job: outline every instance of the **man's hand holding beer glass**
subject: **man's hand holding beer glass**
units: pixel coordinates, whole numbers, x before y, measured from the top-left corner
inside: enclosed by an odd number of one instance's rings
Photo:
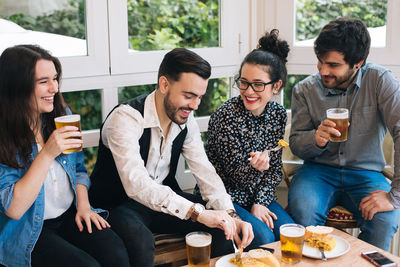
[[[197,221],[211,228],[218,228],[224,231],[227,240],[234,239],[239,246],[244,248],[248,246],[251,242],[253,240],[254,236],[251,224],[248,223],[237,218],[233,218],[224,210],[209,210],[205,210],[198,216]],[[242,239],[240,240],[238,233],[242,233]]]
[[[328,109],[327,112],[327,118],[319,125],[315,135],[315,141],[318,147],[325,147],[329,141],[338,142],[347,141],[347,134],[348,128],[350,124],[348,120],[348,109]]]

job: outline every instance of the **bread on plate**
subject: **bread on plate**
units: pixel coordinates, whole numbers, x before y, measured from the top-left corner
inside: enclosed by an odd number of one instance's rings
[[[266,250],[260,248],[258,249],[253,249],[247,252],[246,255],[241,258],[240,261],[236,262],[235,258],[231,258],[231,263],[233,263],[239,266],[240,267],[278,267],[281,265],[280,264],[276,257],[270,252]]]
[[[322,248],[326,251],[330,251],[334,249],[336,245],[336,244],[335,240],[333,236],[327,236],[333,231],[333,227],[321,226],[308,226],[306,227],[305,236],[305,241],[309,247]]]

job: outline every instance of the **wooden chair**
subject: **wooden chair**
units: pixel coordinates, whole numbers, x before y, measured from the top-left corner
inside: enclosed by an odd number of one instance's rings
[[[328,216],[325,225],[337,228],[338,229],[357,228],[357,223],[352,213],[347,210],[343,207],[339,206],[335,206],[328,212]],[[298,168],[303,164],[303,160],[300,159],[292,153],[289,147],[283,149],[283,169],[282,167],[283,178],[288,188],[290,187],[290,179]],[[386,134],[383,144],[383,149],[386,162],[386,166],[382,173],[387,179],[392,180],[394,172],[393,165],[393,140],[389,133]],[[290,133],[290,124],[286,126],[285,133],[285,140],[288,142]]]
[[[154,266],[160,266],[158,265],[166,266],[170,266],[172,267],[186,265],[187,263],[186,245],[185,244],[184,236],[177,234],[154,234],[155,244],[155,251]]]

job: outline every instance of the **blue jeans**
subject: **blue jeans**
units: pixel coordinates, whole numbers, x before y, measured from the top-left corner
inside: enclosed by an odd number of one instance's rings
[[[381,173],[375,171],[359,170],[353,170],[333,167],[325,165],[307,162],[297,171],[293,177],[289,191],[289,207],[291,215],[296,222],[305,226],[312,225],[323,225],[326,220],[328,212],[334,205],[341,205],[353,213],[357,221],[357,224],[361,231],[359,238],[367,242],[388,251],[392,239],[398,228],[399,216],[399,211],[381,212],[375,214],[372,220],[364,220],[359,209],[359,204],[364,197],[369,196],[370,192],[377,190],[390,191],[391,187],[390,185]]]
[[[247,251],[251,249],[259,247],[261,245],[266,244],[280,240],[279,227],[283,224],[289,223],[293,223],[293,220],[281,206],[274,201],[267,207],[270,211],[276,214],[277,218],[274,222],[274,229],[272,230],[263,222],[259,219],[252,215],[250,211],[251,207],[247,208],[247,209],[242,207],[235,203],[234,202],[234,206],[236,211],[243,221],[249,222],[253,226],[254,238],[252,242],[245,250]]]

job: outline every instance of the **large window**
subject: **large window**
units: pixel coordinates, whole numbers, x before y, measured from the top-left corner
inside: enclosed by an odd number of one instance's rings
[[[148,73],[157,71],[161,59],[167,50],[177,47],[191,48],[206,59],[215,67],[223,67],[226,71],[228,66],[233,66],[240,60],[241,38],[245,38],[244,24],[240,24],[238,18],[248,19],[248,14],[241,15],[241,11],[248,9],[246,1],[234,0],[156,0],[152,1],[142,0],[117,0],[110,1],[109,10],[110,17],[109,26],[110,30],[111,66],[111,74],[120,74],[144,72]]]

